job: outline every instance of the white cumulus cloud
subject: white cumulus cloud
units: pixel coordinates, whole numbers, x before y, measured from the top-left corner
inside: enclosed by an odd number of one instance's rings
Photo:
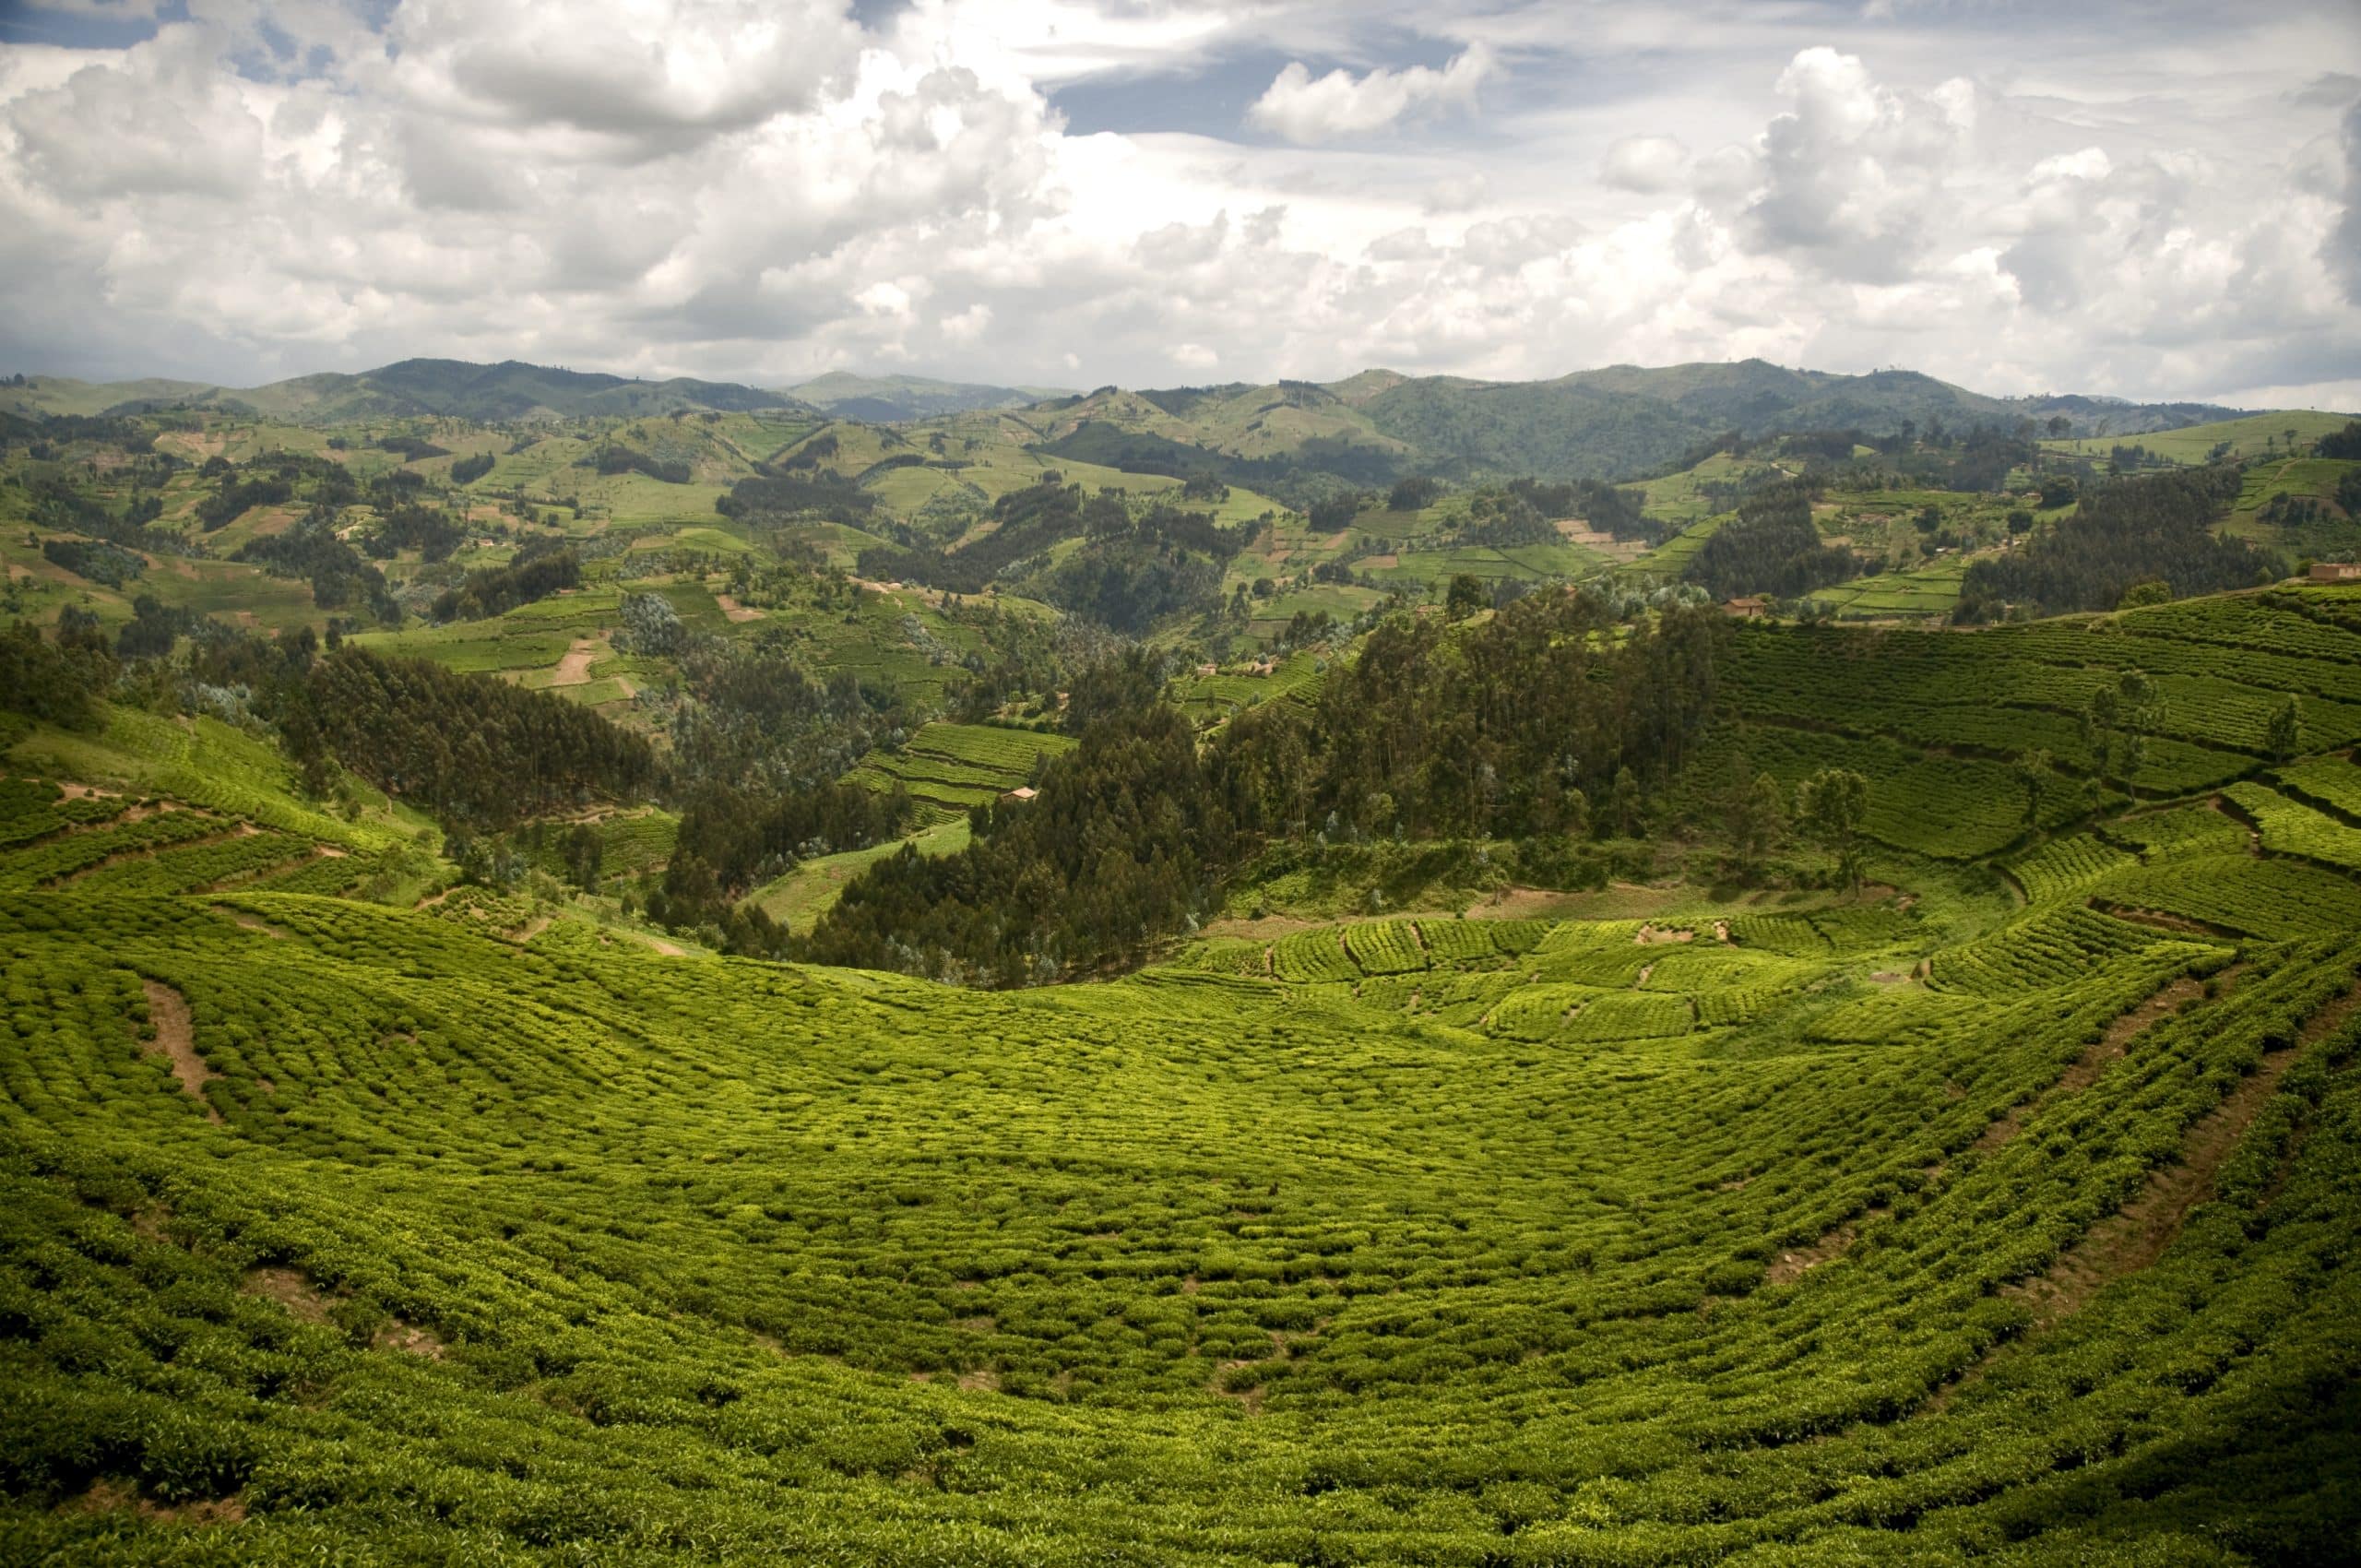
[[[2000,29],[1988,7],[1908,6],[1899,23],[1866,23],[1840,9],[1738,8],[1702,30],[1641,0],[1274,1],[1217,7],[1186,0],[928,0],[854,10],[848,0],[545,0],[495,7],[446,0],[189,0],[133,44],[0,43],[0,374],[176,374],[240,384],[427,353],[783,383],[825,367],[904,367],[970,380],[1071,386],[1401,371],[1542,377],[1600,363],[1762,357],[1846,371],[1904,363],[1980,389],[2233,398],[2245,388],[2354,406],[2361,392],[2361,43],[2345,0],[2282,0],[2269,17],[2189,6],[2167,38],[2026,12]],[[1271,61],[1355,60],[1323,75]]]
[[[1341,67],[1315,78],[1301,62],[1289,62],[1249,111],[1249,120],[1296,143],[1313,143],[1365,135],[1389,127],[1407,115],[1449,107],[1465,108],[1474,102],[1478,86],[1497,72],[1498,61],[1489,47],[1477,42],[1450,60],[1442,70],[1418,65],[1397,71],[1375,68],[1358,77]]]

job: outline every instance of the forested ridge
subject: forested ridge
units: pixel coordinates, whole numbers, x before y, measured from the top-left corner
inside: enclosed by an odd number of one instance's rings
[[[1137,652],[1074,693],[1080,745],[1047,769],[1035,800],[988,804],[974,813],[974,846],[952,857],[899,854],[856,879],[806,942],[786,950],[820,961],[891,968],[1006,986],[1132,960],[1205,914],[1241,858],[1268,842],[1312,838],[1587,835],[1593,800],[1622,803],[1678,775],[1714,707],[1715,663],[1729,634],[1720,616],[1678,607],[1655,621],[1625,626],[1602,599],[1572,592],[1531,596],[1469,627],[1404,615],[1382,623],[1310,704],[1272,704],[1241,716],[1202,748],[1181,717],[1162,703],[1149,656]]]
[[[417,802],[441,817],[472,828],[501,828],[535,815],[566,812],[596,802],[637,799],[657,781],[658,761],[647,740],[553,696],[448,671],[422,659],[393,659],[350,645],[323,654],[289,686],[279,722],[298,764],[315,770],[330,755],[391,793]]]
[[[1962,618],[1973,622],[2005,601],[2042,614],[2114,607],[2135,582],[2160,578],[2177,598],[2252,587],[2284,575],[2285,564],[2247,540],[2216,533],[2213,526],[2240,490],[2241,475],[2234,466],[2211,467],[2128,477],[2092,485],[2082,492],[2076,511],[2013,553],[1970,565],[1963,596]]]

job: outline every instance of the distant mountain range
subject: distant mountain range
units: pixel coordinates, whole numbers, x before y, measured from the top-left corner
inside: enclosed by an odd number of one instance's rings
[[[1044,399],[1071,396],[1071,389],[954,383],[915,376],[864,376],[844,372],[832,372],[786,389],[796,398],[837,417],[872,422],[901,422],[969,411],[1020,409]]]
[[[1655,469],[1721,434],[1824,429],[1888,435],[1903,426],[1966,428],[2065,420],[2064,434],[2127,436],[2237,416],[2242,410],[2195,403],[2134,404],[2082,397],[2001,398],[1976,394],[1915,372],[1885,371],[1857,375],[1788,369],[1750,360],[1655,368],[1613,366],[1541,382],[1493,382],[1370,371],[1331,385],[1291,382],[1135,392],[1112,387],[1038,406],[1054,450],[1118,466],[1186,466],[1189,447],[1210,455],[1247,482],[1274,459],[1293,458],[1361,483],[1412,469],[1454,478],[1513,473],[1618,479]]]
[[[1249,483],[1318,477],[1366,485],[1414,471],[1458,479],[1503,474],[1622,479],[1658,469],[1720,434],[1822,429],[1891,434],[1907,422],[1920,428],[2064,422],[2058,434],[2123,438],[2232,417],[2247,411],[2198,403],[2138,404],[2086,396],[1995,398],[1903,369],[1853,375],[1787,368],[1755,360],[1659,367],[1611,366],[1539,382],[1494,382],[1370,370],[1341,381],[1064,393],[1056,389],[832,373],[783,390],[687,378],[650,381],[528,364],[414,359],[356,374],[323,373],[244,389],[159,380],[99,385],[42,376],[0,386],[0,409],[24,415],[131,413],[187,405],[313,423],[444,415],[487,422],[777,409],[873,423],[921,421],[979,411],[1018,411],[1053,454],[1144,472],[1215,472]]]
[[[453,360],[413,359],[355,374],[320,373],[249,388],[152,381],[105,385],[35,376],[24,386],[0,389],[0,405],[38,412],[131,414],[177,406],[201,406],[235,413],[314,423],[445,415],[486,423],[554,417],[640,417],[686,410],[736,410],[803,406],[786,394],[740,385],[683,378],[650,381],[506,361],[490,365]]]

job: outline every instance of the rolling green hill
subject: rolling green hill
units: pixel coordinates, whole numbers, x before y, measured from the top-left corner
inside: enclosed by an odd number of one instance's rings
[[[969,411],[1023,408],[1038,401],[1071,395],[1058,389],[947,382],[909,375],[869,376],[838,371],[803,381],[786,389],[793,398],[839,418],[888,422],[914,421]]]
[[[2152,434],[2112,434],[2081,438],[2050,440],[2044,444],[2051,449],[2105,459],[2118,445],[2137,445],[2156,457],[2182,465],[2206,462],[2216,450],[2245,457],[2287,451],[2343,428],[2353,415],[2306,410],[2283,410],[2201,422]]]
[[[488,365],[451,360],[414,359],[357,374],[320,373],[249,388],[231,388],[190,383],[148,381],[91,385],[38,376],[29,386],[0,391],[0,407],[67,413],[132,412],[195,403],[250,415],[318,422],[440,415],[482,422],[504,422],[552,417],[632,417],[686,410],[742,410],[802,407],[789,396],[737,385],[680,378],[654,382],[510,362]]]
[[[92,732],[0,718],[0,923],[11,1026],[0,1051],[0,1529],[28,1560],[370,1559],[1099,1562],[2332,1562],[2358,1527],[2361,1121],[2361,590],[2290,588],[1970,634],[1748,628],[1716,741],[1782,778],[1840,764],[1870,778],[1876,885],[1863,891],[1621,887],[1355,921],[1216,925],[1125,980],[994,995],[882,974],[718,958],[663,943],[592,898],[442,885],[415,812],[375,795],[324,811],[271,747],[230,725],[112,707]],[[2098,683],[2136,664],[2161,688],[2140,771],[2112,780],[2071,719]],[[1004,779],[1020,733],[949,728],[908,750]],[[2059,781],[2027,814],[2011,756],[2050,749]],[[2293,697],[2297,752],[2272,750],[2271,713]],[[650,818],[613,818],[617,855]]]
[[[323,373],[243,390],[161,381],[95,385],[42,376],[0,390],[0,409],[34,414],[134,411],[195,403],[246,415],[314,423],[445,415],[483,422],[638,417],[669,412],[783,409],[887,424],[1021,410],[1037,442],[1056,454],[1141,472],[1215,472],[1238,483],[1269,488],[1288,480],[1378,486],[1417,471],[1465,480],[1518,475],[1623,480],[1658,469],[1722,434],[1853,429],[1880,436],[1901,429],[2063,423],[2069,436],[2113,442],[2236,416],[2238,411],[2187,402],[2144,405],[2072,396],[1998,399],[1900,369],[1854,375],[1778,367],[1758,360],[1659,367],[1611,366],[1538,382],[1492,382],[1371,370],[1328,386],[1300,382],[1063,394],[1054,390],[834,372],[782,392],[685,378],[651,382],[507,362],[492,365],[421,358],[352,374]]]
[[[1278,462],[1368,484],[1416,470],[1464,479],[1513,474],[1621,480],[1662,467],[1727,431],[1755,435],[1788,431],[1855,429],[1872,435],[1891,434],[1904,426],[2008,427],[2062,417],[2074,431],[2143,432],[2219,417],[2235,411],[2196,404],[2135,405],[2080,398],[1996,398],[1902,370],[1847,376],[1746,361],[1654,368],[1613,366],[1546,381],[1507,383],[1373,371],[1325,386],[1301,383],[1134,391],[1111,387],[1041,407],[1051,437],[1100,455],[1114,450],[1117,431],[1135,439],[1130,458],[1169,471],[1224,468],[1223,460]],[[1079,444],[1097,427],[1106,427],[1095,449]]]

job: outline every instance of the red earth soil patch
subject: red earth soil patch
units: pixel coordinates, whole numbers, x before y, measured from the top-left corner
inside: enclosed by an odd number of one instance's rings
[[[270,924],[255,915],[226,906],[213,906],[215,912],[223,915],[243,929],[260,932],[279,940],[285,940],[289,933],[284,930]]]
[[[250,1292],[277,1301],[293,1315],[309,1322],[325,1322],[331,1301],[298,1270],[282,1266],[261,1266],[248,1272],[244,1288]]]
[[[2116,1215],[2097,1223],[2043,1276],[2005,1289],[2005,1293],[2028,1301],[2044,1325],[2072,1314],[2114,1278],[2152,1266],[2177,1239],[2188,1212],[2212,1194],[2213,1180],[2285,1073],[2306,1048],[2343,1024],[2361,1003],[2361,987],[2327,1004],[2308,1022],[2294,1045],[2268,1054],[2215,1108],[2198,1120],[2185,1134],[2179,1161],[2153,1170],[2140,1193]]]
[[[590,681],[590,666],[602,647],[597,638],[576,639],[561,660],[550,683],[552,687],[586,684]]]
[[[2060,1095],[2077,1092],[2092,1084],[2117,1060],[2123,1055],[2130,1041],[2157,1021],[2205,994],[2203,984],[2184,976],[2170,982],[2112,1021],[2100,1040],[2090,1045],[2052,1087],[2023,1105],[2011,1108],[1989,1124],[1971,1147],[1987,1152],[2011,1141],[2029,1118]],[[2238,970],[2230,970],[2224,975],[2219,989],[2225,990],[2236,981]]]
[[[243,1522],[247,1512],[239,1498],[203,1499],[170,1505],[139,1495],[130,1482],[103,1479],[92,1482],[87,1492],[59,1504],[57,1512],[67,1514],[100,1514],[129,1510],[147,1519],[200,1526],[234,1525]]]
[[[1829,1231],[1809,1246],[1783,1253],[1765,1271],[1765,1284],[1781,1285],[1792,1283],[1812,1269],[1845,1255],[1857,1238],[1857,1225],[1849,1221]],[[1864,1219],[1879,1218],[1886,1211],[1875,1208],[1863,1215]]]
[[[176,991],[152,980],[143,981],[155,1037],[144,1049],[165,1057],[184,1090],[203,1107],[208,1119],[218,1124],[224,1120],[204,1095],[204,1085],[215,1075],[195,1049],[192,1015],[184,998]]]

